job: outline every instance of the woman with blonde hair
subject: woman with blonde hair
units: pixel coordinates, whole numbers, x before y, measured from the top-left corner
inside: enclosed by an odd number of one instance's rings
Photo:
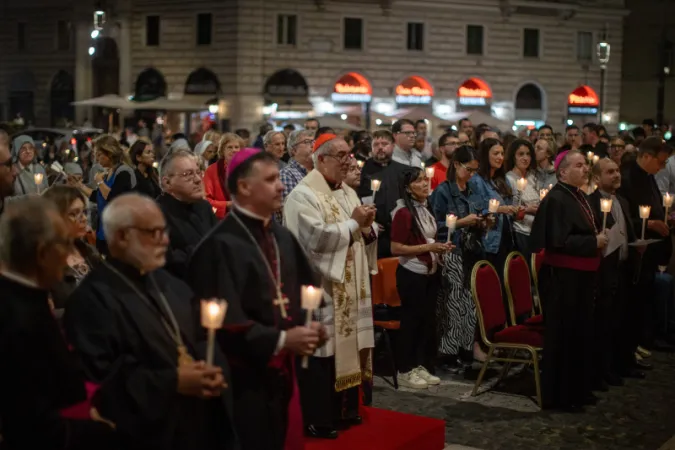
[[[228,209],[231,205],[231,198],[227,189],[226,174],[228,165],[236,153],[241,150],[244,144],[243,140],[237,135],[233,133],[224,133],[220,139],[217,151],[218,161],[210,166],[206,170],[204,178],[204,186],[207,199],[211,205],[218,219],[223,219]]]
[[[103,135],[96,139],[93,144],[97,162],[105,170],[94,175],[96,188],[92,189],[80,182],[76,186],[91,202],[96,204],[99,218],[108,203],[121,194],[132,191],[136,185],[136,178],[134,170],[131,166],[128,155],[114,137],[110,135]],[[107,245],[102,227],[99,220],[96,227],[96,246],[99,252],[104,255],[108,254]]]

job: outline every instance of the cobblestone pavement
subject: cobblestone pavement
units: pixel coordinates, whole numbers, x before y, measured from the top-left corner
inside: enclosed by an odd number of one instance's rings
[[[467,446],[483,450],[622,450],[657,450],[675,435],[675,355],[657,353],[649,360],[655,367],[644,380],[628,379],[623,387],[611,388],[610,392],[597,394],[600,400],[596,406],[587,408],[584,414],[564,414],[538,410],[534,400],[525,396],[534,397],[534,383],[532,371],[520,368],[496,387],[475,397],[469,396],[478,371],[472,370],[460,375],[441,375],[442,384],[423,391],[401,388],[397,392],[380,378],[376,378],[372,406],[442,419],[446,420],[446,441],[451,449]],[[494,384],[498,372],[490,371],[481,391]]]

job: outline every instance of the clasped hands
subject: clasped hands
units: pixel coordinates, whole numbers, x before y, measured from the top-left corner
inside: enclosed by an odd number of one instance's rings
[[[376,214],[377,210],[374,205],[360,205],[355,208],[352,213],[351,218],[357,222],[360,228],[367,228],[371,227],[375,219]]]

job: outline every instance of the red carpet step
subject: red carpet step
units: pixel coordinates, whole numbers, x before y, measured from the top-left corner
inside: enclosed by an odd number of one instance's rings
[[[362,425],[353,427],[346,431],[341,432],[337,440],[329,440],[307,439],[305,450],[443,450],[445,446],[445,422],[441,420],[368,407],[361,407],[361,414],[364,421]]]

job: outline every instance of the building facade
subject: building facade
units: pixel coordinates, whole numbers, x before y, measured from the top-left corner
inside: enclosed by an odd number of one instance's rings
[[[10,119],[20,112],[42,126],[53,122],[67,111],[65,98],[80,100],[111,93],[143,99],[159,96],[218,105],[218,115],[226,128],[250,127],[268,117],[290,120],[312,115],[337,115],[364,126],[372,118],[382,119],[415,113],[437,121],[452,121],[470,111],[490,114],[504,125],[549,123],[559,129],[569,120],[580,122],[594,119],[602,96],[608,125],[619,120],[624,19],[627,14],[622,0],[569,1],[505,0],[203,0],[119,0],[103,2],[107,22],[98,39],[91,39],[93,0],[71,0],[68,7],[49,8],[50,0],[0,0],[5,24],[0,31],[0,117]],[[611,58],[607,67],[603,97],[600,68],[595,47],[603,39],[611,45]],[[77,122],[92,116],[91,109],[77,107]]]

